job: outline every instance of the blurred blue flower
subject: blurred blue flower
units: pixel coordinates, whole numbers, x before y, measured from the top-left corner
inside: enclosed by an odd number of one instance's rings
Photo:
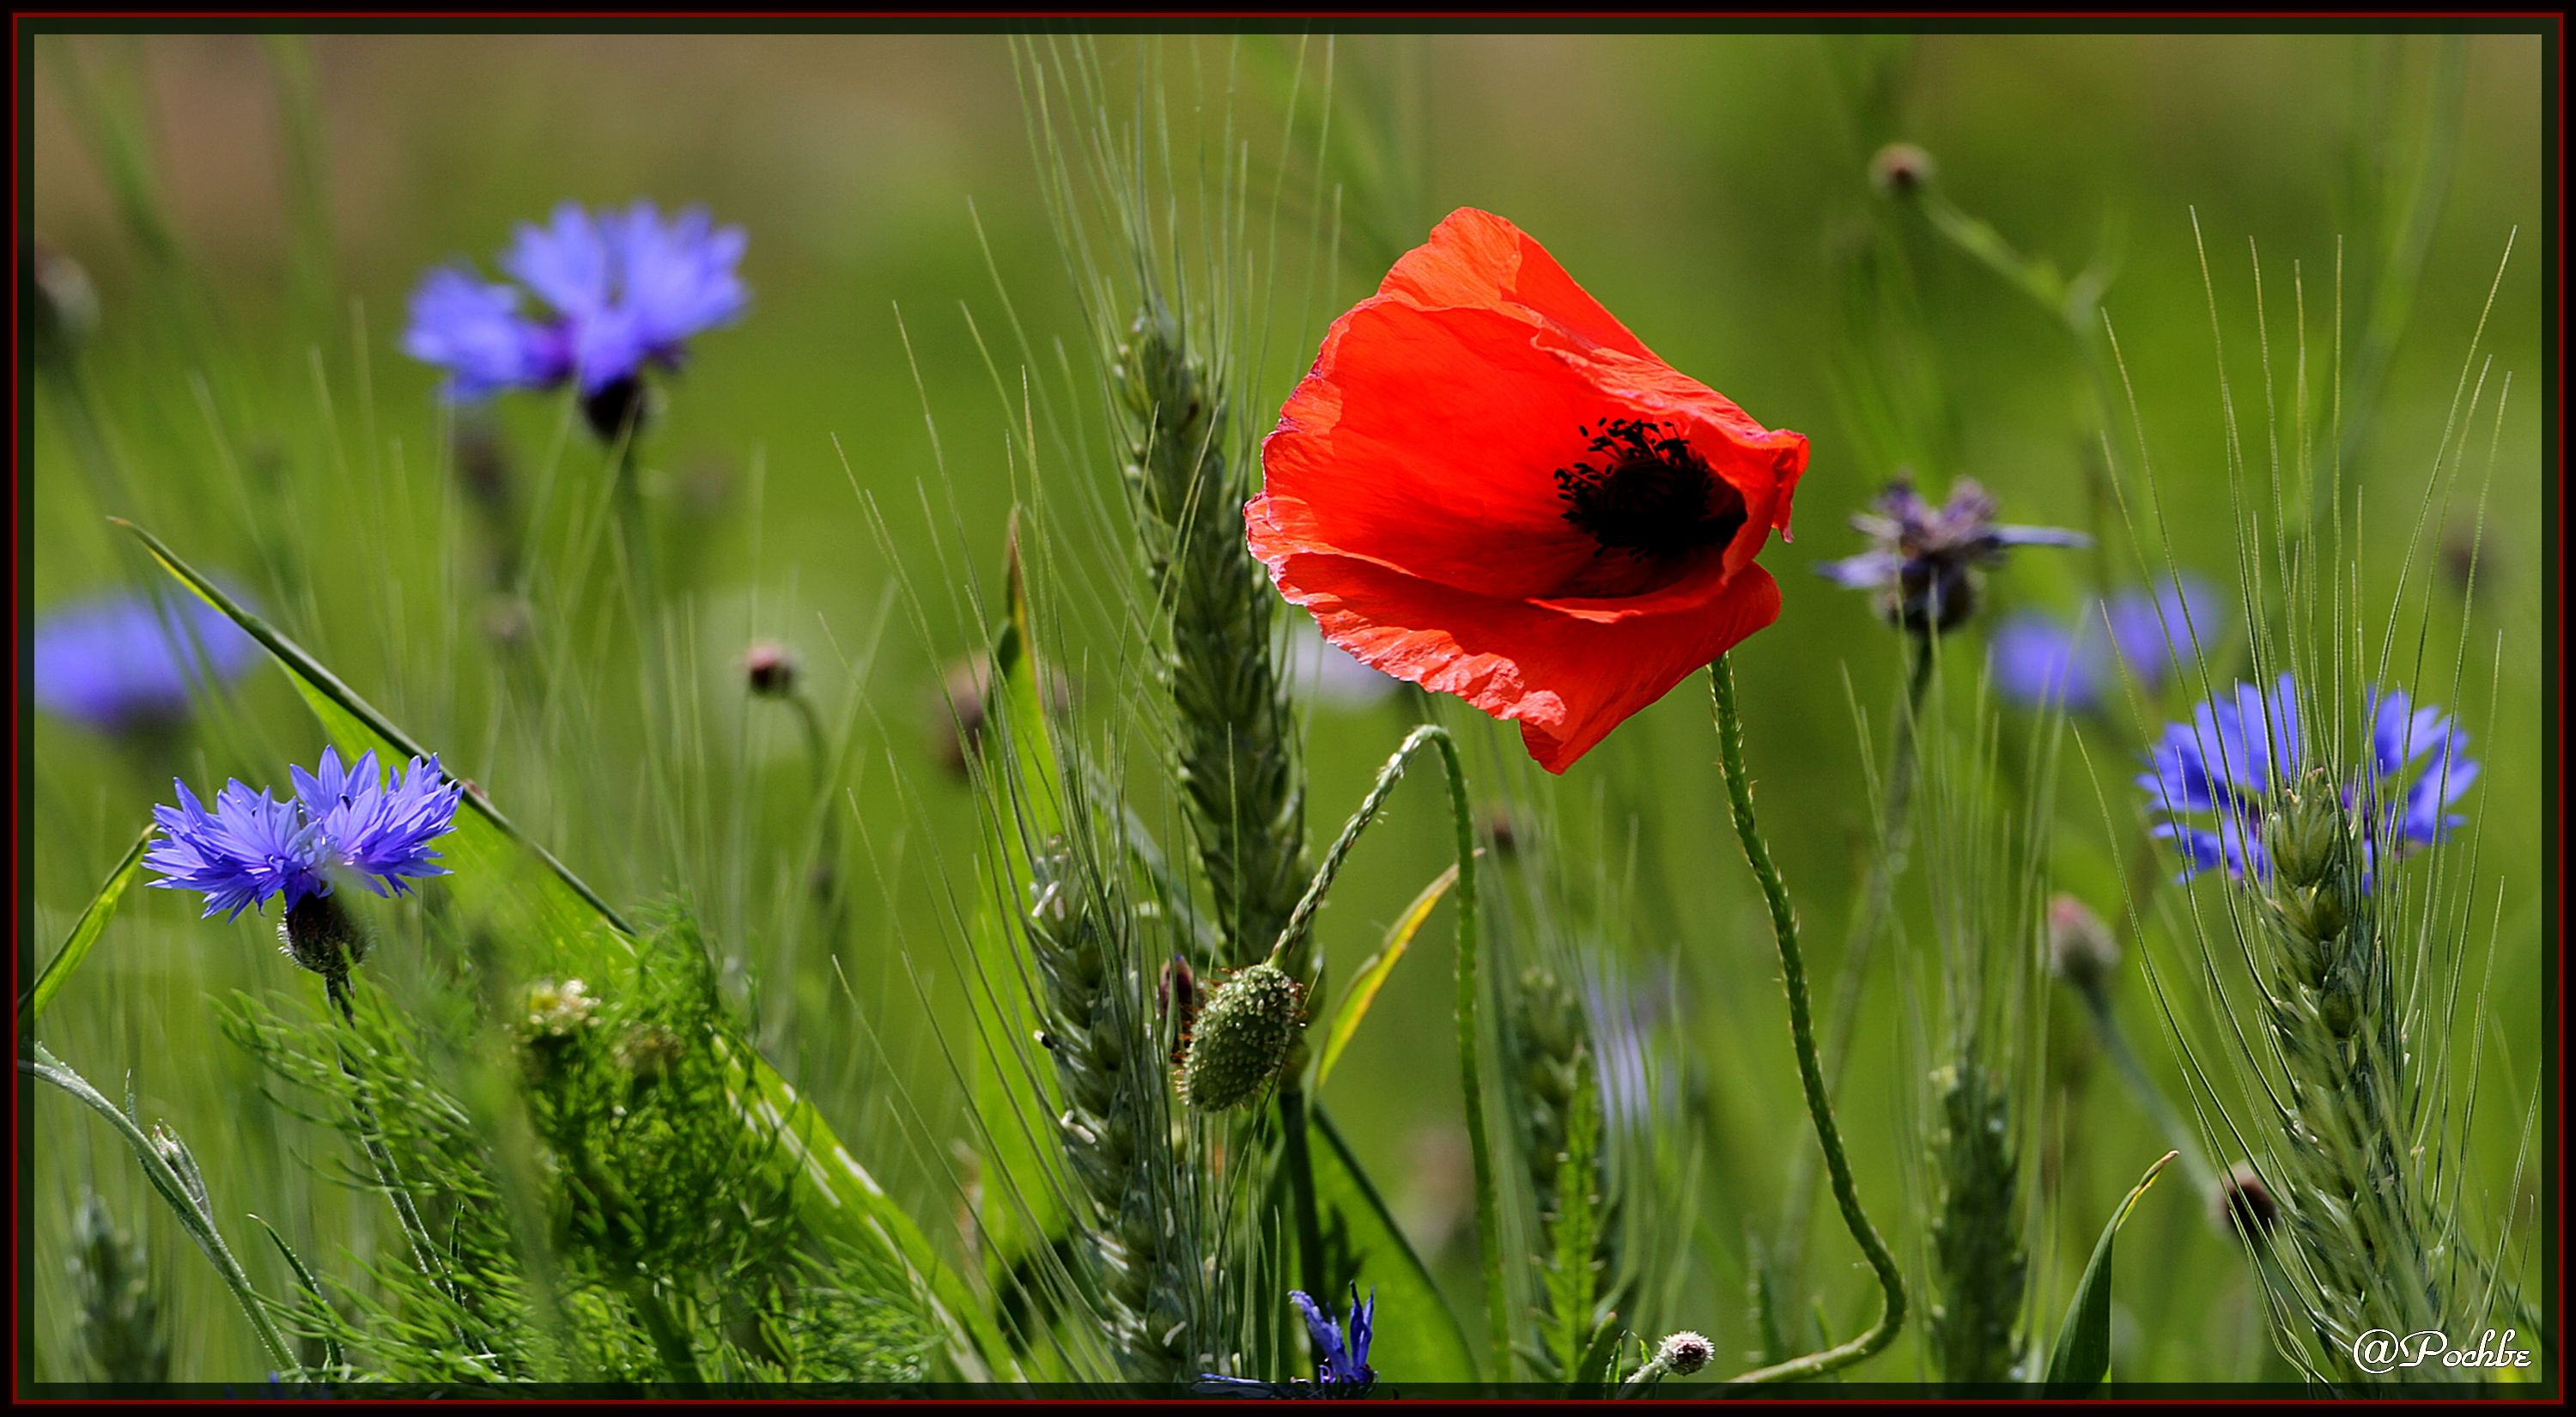
[[[345,769],[335,748],[326,748],[315,772],[292,768],[295,796],[282,801],[233,779],[219,792],[210,813],[183,782],[174,782],[179,805],[153,808],[162,835],[152,844],[143,863],[161,875],[154,887],[196,890],[207,896],[206,916],[259,907],[278,897],[290,911],[308,899],[331,894],[335,880],[353,879],[381,896],[404,893],[410,879],[445,874],[430,843],[451,830],[463,787],[442,778],[436,757],[416,759],[389,780],[371,751]]]
[[[2198,705],[2189,724],[2169,724],[2147,754],[2148,771],[2135,779],[2150,799],[2150,809],[2165,815],[2150,834],[2171,842],[2185,863],[2179,879],[2222,868],[2234,878],[2261,880],[2270,875],[2263,829],[2283,790],[2302,767],[2301,730],[2294,678],[2284,673],[2268,693],[2242,682],[2228,696]],[[2370,748],[2359,779],[2340,788],[2341,808],[2353,820],[2361,854],[2363,888],[2367,891],[2379,857],[2435,844],[2465,819],[2447,811],[2476,779],[2480,765],[2465,757],[2467,738],[2440,709],[2415,707],[2406,693],[2372,691],[2364,701]]]
[[[121,592],[60,606],[37,618],[32,637],[33,698],[41,709],[114,734],[172,723],[188,715],[192,686],[231,679],[252,660],[256,644],[225,615],[196,598],[162,600]]]
[[[432,270],[412,298],[405,352],[448,371],[451,397],[472,400],[506,388],[550,388],[572,380],[587,399],[640,376],[648,366],[676,367],[689,337],[739,318],[749,296],[736,271],[747,241],[740,227],[715,228],[704,209],[690,208],[666,219],[651,202],[592,213],[571,202],[558,207],[546,225],[523,224],[499,264],[520,286],[486,281],[467,263]],[[520,287],[534,297],[534,309],[522,311]]]
[[[1404,687],[1402,681],[1359,660],[1347,650],[1326,640],[1307,617],[1301,617],[1290,633],[1287,669],[1289,682],[1301,689],[1310,689],[1318,699],[1340,708],[1359,710],[1381,703]]]
[[[1995,523],[1997,502],[1972,479],[1956,479],[1945,502],[1936,507],[1923,498],[1908,479],[1899,477],[1876,498],[1876,510],[1853,515],[1852,525],[1874,541],[1871,549],[1857,556],[1818,565],[1819,573],[1849,588],[1879,591],[1882,616],[1915,634],[1944,634],[1974,614],[1981,568],[2001,562],[2007,549],[2018,545],[2088,546],[2091,538],[2067,529]]]
[[[1292,1291],[1289,1297],[1305,1320],[1317,1361],[1317,1376],[1311,1383],[1299,1378],[1280,1383],[1210,1374],[1200,1377],[1201,1388],[1255,1391],[1267,1396],[1343,1398],[1365,1397],[1374,1386],[1376,1374],[1367,1361],[1373,1333],[1374,1294],[1362,1301],[1355,1283],[1350,1289],[1351,1305],[1347,1334],[1335,1322],[1329,1310],[1302,1291]]]
[[[2031,707],[2061,705],[2072,713],[2108,708],[2123,666],[2151,696],[2182,661],[2193,656],[2195,639],[2205,647],[2216,634],[2218,602],[2205,581],[2183,574],[2152,593],[2134,589],[2095,603],[2071,625],[2043,612],[2027,611],[2011,616],[1996,628],[1990,644],[1994,683],[2003,696]]]

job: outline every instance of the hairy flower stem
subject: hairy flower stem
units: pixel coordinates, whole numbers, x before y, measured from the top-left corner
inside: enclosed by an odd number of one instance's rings
[[[1910,847],[1911,802],[1917,764],[1916,725],[1931,681],[1936,651],[1933,635],[1909,635],[1908,676],[1904,706],[1892,726],[1889,768],[1881,814],[1878,849],[1872,855],[1859,910],[1853,915],[1843,954],[1824,1047],[1828,1096],[1838,1095],[1867,984],[1869,958],[1892,910],[1896,881],[1904,871]],[[1815,1154],[1801,1149],[1793,1154],[1781,1222],[1773,1251],[1775,1275],[1793,1275],[1801,1266],[1814,1187]]]
[[[630,608],[646,678],[645,698],[648,722],[658,723],[670,682],[659,621],[660,599],[653,563],[649,524],[641,486],[642,471],[638,456],[641,418],[631,419],[617,436],[611,454],[612,500],[620,553],[627,582]]]
[[[353,1109],[362,1146],[407,1238],[416,1267],[462,1308],[462,1300],[439,1258],[436,1242],[431,1236],[383,1138],[384,1132],[371,1100],[371,1091],[347,1044],[334,1041],[339,1067],[351,1086]],[[345,968],[323,974],[327,995],[345,1027],[355,1031],[356,1021],[350,972]],[[480,1344],[477,1351],[490,1351],[489,1344]]]
[[[846,901],[840,880],[840,818],[832,799],[832,784],[837,780],[837,767],[821,713],[800,681],[784,697],[796,718],[806,742],[813,779],[823,794],[816,826],[816,860],[808,883],[834,950],[848,937]]]
[[[1790,1015],[1790,1031],[1806,1101],[1835,1199],[1848,1229],[1878,1279],[1882,1293],[1882,1312],[1871,1328],[1846,1343],[1739,1375],[1734,1382],[1755,1383],[1818,1377],[1847,1367],[1884,1349],[1901,1330],[1906,1311],[1906,1293],[1898,1264],[1864,1211],[1832,1109],[1831,1098],[1817,1048],[1809,994],[1793,908],[1784,883],[1756,821],[1750,780],[1743,762],[1743,730],[1729,658],[1722,654],[1709,666],[1721,759],[1737,834],[1765,897],[1779,950]]]

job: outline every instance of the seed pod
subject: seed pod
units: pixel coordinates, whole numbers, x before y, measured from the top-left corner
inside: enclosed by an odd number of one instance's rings
[[[2120,945],[2105,922],[2080,899],[2070,894],[2059,894],[2050,901],[2047,915],[2049,964],[2053,973],[2072,986],[2088,994],[2103,990],[2117,974],[2122,958]]]
[[[2266,1240],[2281,1219],[2281,1207],[2251,1164],[2239,1163],[2220,1181],[2213,1197],[2213,1209],[2217,1222],[2249,1240]]]
[[[1914,144],[1899,142],[1886,145],[1873,156],[1870,165],[1870,179],[1874,189],[1884,196],[1909,197],[1930,183],[1936,170],[1933,158],[1926,150]]]
[[[1225,1110],[1253,1099],[1280,1073],[1304,1025],[1302,986],[1284,971],[1266,962],[1238,971],[1208,998],[1193,1027],[1180,1077],[1183,1099],[1194,1109],[1211,1112]]]

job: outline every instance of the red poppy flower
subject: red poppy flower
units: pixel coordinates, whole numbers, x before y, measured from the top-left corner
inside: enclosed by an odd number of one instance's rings
[[[1792,493],[1809,455],[1803,434],[1764,429],[1731,401],[1659,359],[1510,221],[1462,208],[1394,266],[1377,293],[1339,318],[1263,446],[1264,491],[1245,507],[1250,545],[1287,599],[1312,611],[1327,638],[1371,666],[1519,723],[1530,754],[1559,774],[1629,716],[1778,616],[1779,589],[1755,559],[1775,527],[1787,533]]]

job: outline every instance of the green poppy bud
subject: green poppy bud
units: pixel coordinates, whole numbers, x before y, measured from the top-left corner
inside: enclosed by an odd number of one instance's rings
[[[1180,1076],[1183,1099],[1194,1109],[1211,1112],[1225,1110],[1253,1099],[1281,1072],[1303,1028],[1302,985],[1278,967],[1265,963],[1238,971],[1209,997],[1195,1020]]]

